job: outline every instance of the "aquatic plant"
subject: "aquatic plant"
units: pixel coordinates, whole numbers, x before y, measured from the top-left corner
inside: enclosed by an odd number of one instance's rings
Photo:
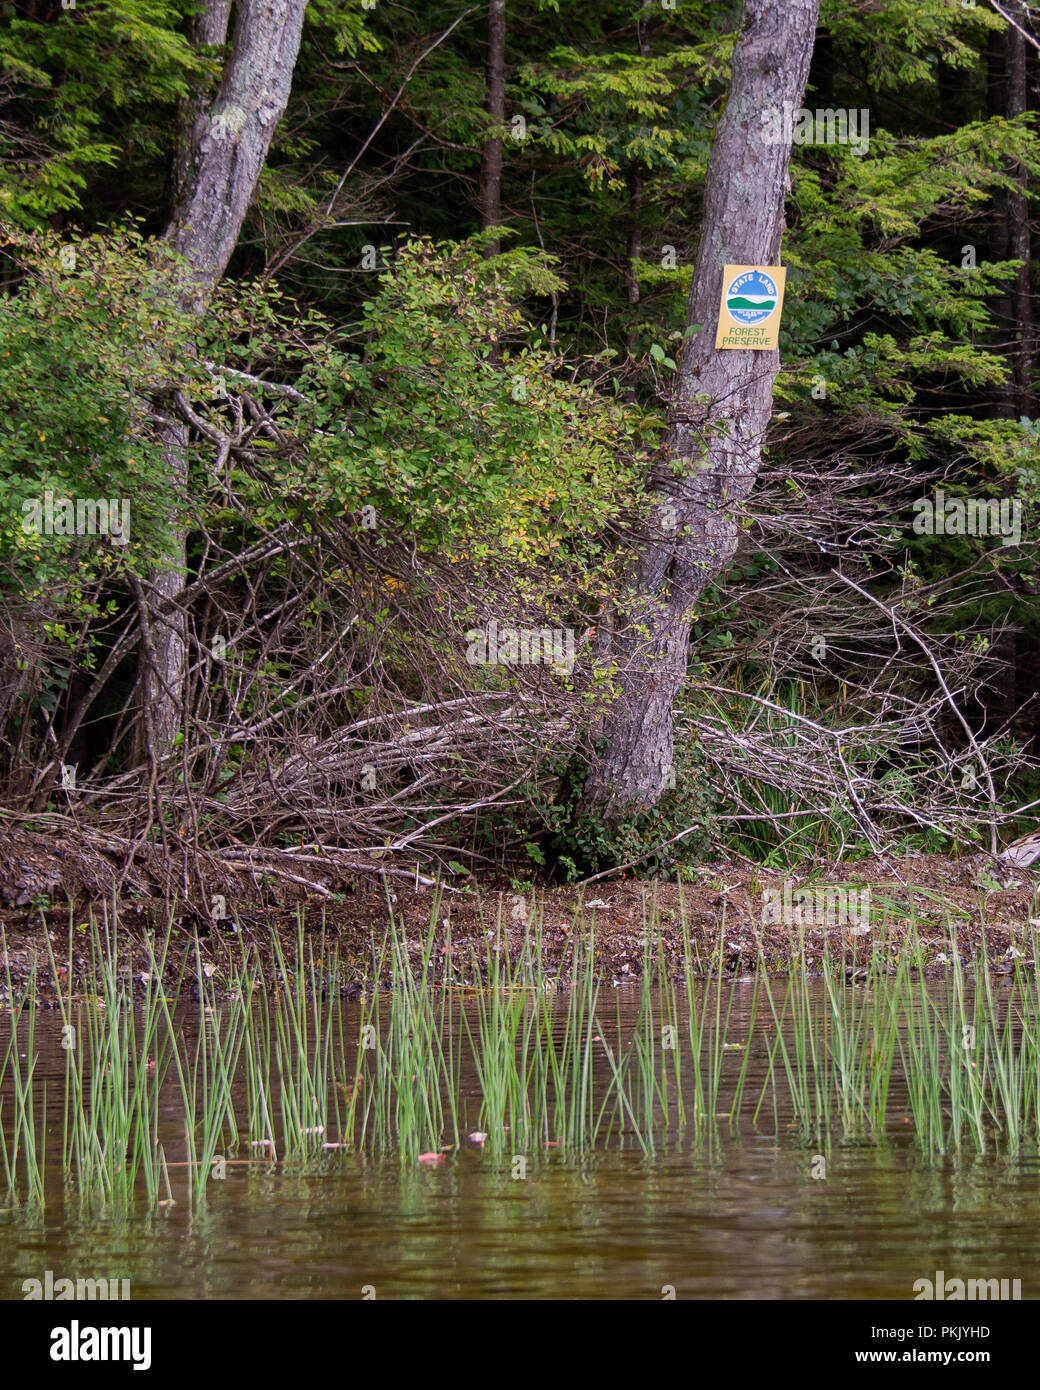
[[[6,974],[9,1021],[0,1023],[0,1163],[9,1206],[40,1211],[51,1198],[46,1173],[59,1162],[66,1192],[107,1208],[207,1201],[211,1181],[232,1165],[319,1169],[351,1153],[410,1163],[456,1151],[471,1133],[493,1159],[541,1154],[548,1145],[578,1158],[607,1143],[633,1144],[648,1157],[671,1143],[705,1143],[709,1148],[763,1125],[800,1143],[826,1147],[834,1138],[883,1144],[908,1133],[927,1159],[961,1151],[1015,1153],[1040,1143],[1040,986],[1031,968],[993,977],[984,962],[964,963],[951,928],[947,979],[929,981],[919,967],[923,947],[912,928],[891,944],[879,922],[867,966],[824,949],[814,972],[800,931],[783,975],[770,974],[761,955],[742,978],[727,971],[723,935],[708,961],[698,957],[684,920],[679,978],[668,970],[655,913],[644,920],[641,984],[613,991],[597,969],[594,928],[576,914],[567,980],[545,969],[536,913],[511,951],[500,918],[464,953],[447,934],[438,954],[435,944],[440,905],[435,898],[427,931],[414,941],[389,906],[386,927],[372,942],[361,1000],[346,997],[357,979],[322,930],[308,932],[302,914],[293,941],[272,940],[269,982],[256,949],[243,942],[222,970],[205,961],[199,940],[175,958],[173,926],[149,948],[150,967],[134,986],[112,913],[89,923],[85,975],[75,993],[74,927],[70,916],[65,964],[47,942],[55,1012],[41,1028],[38,969],[18,992]],[[43,1045],[58,1028],[65,1062],[61,1078],[40,1074]]]

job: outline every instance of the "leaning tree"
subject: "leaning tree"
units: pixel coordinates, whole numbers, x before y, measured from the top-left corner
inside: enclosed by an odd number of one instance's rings
[[[709,158],[699,247],[689,303],[687,341],[681,355],[664,444],[647,484],[659,499],[649,512],[603,654],[617,665],[619,693],[603,719],[596,755],[585,783],[582,808],[610,820],[657,801],[669,781],[673,765],[673,709],[686,673],[691,617],[699,595],[721,573],[736,551],[739,531],[736,508],[751,490],[758,472],[779,363],[778,351],[715,349],[715,333],[725,264],[778,264],[791,147],[771,134],[770,112],[800,107],[812,54],[819,0],[745,0],[742,32],[733,54],[731,88]]]
[[[178,295],[180,307],[201,316],[232,256],[266,159],[274,131],[287,105],[299,48],[306,0],[242,0],[237,8],[230,46],[215,93],[208,100],[201,94],[185,103],[173,172],[174,199],[166,237],[187,264]],[[187,581],[186,533],[182,527],[172,527],[167,559],[144,583],[134,582],[141,625],[141,695],[136,761],[153,760],[169,752],[181,723],[187,665],[185,615],[178,601]],[[163,417],[157,425],[168,470],[180,489],[187,491],[190,432],[186,424]],[[199,48],[222,48],[226,40],[231,8],[227,0],[207,0],[193,24],[192,39]]]

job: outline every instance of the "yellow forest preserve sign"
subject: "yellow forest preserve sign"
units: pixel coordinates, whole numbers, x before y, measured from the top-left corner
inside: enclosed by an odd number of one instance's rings
[[[787,268],[737,265],[725,265],[722,293],[715,349],[777,350],[778,338]]]

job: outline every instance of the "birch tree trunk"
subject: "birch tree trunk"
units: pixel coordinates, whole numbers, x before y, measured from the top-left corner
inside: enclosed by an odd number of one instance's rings
[[[180,292],[181,306],[201,316],[229,262],[268,153],[274,130],[286,107],[299,47],[306,0],[241,0],[236,6],[231,50],[212,101],[196,101],[187,108],[173,170],[173,208],[165,236],[189,264]],[[142,627],[140,687],[142,702],[136,725],[133,755],[137,763],[160,757],[169,751],[180,727],[186,670],[186,624],[176,600],[185,586],[186,538],[184,531],[173,532],[167,561],[140,591]],[[227,0],[210,0],[193,24],[192,37],[198,45],[220,46],[225,41],[231,8]],[[165,459],[178,490],[186,494],[188,482],[188,431],[179,425],[162,426]]]
[[[819,0],[745,0],[742,32],[733,56],[731,88],[709,158],[700,242],[689,304],[688,326],[701,326],[682,351],[664,446],[648,482],[658,496],[610,638],[610,653],[617,663],[620,692],[603,719],[596,758],[589,769],[580,810],[612,821],[658,800],[673,771],[673,710],[686,674],[691,619],[700,592],[723,571],[736,550],[739,527],[734,510],[754,486],[772,406],[772,388],[779,365],[778,352],[714,349],[724,264],[778,264],[790,154],[789,145],[770,142],[766,113],[801,105],[813,47]]]

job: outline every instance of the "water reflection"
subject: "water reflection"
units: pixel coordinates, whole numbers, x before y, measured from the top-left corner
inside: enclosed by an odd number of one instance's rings
[[[20,1299],[22,1280],[45,1275],[130,1278],[133,1298],[278,1299],[376,1298],[659,1298],[671,1287],[679,1298],[912,1298],[914,1280],[935,1276],[1021,1279],[1024,1299],[1040,1292],[1040,1260],[1033,1234],[1040,1217],[1040,1157],[951,1157],[926,1162],[899,1123],[905,1102],[893,1085],[891,1136],[879,1142],[832,1142],[823,1153],[803,1142],[789,1115],[764,1109],[756,1129],[748,1117],[698,1141],[672,1136],[649,1158],[625,1136],[580,1159],[548,1147],[525,1154],[526,1174],[518,1177],[514,1154],[464,1145],[435,1169],[339,1152],[296,1165],[228,1167],[225,1180],[211,1182],[206,1207],[192,1210],[182,1172],[174,1171],[176,1204],[161,1214],[99,1216],[81,1208],[70,1191],[39,1219],[10,1209],[0,1216],[0,1296]],[[58,1025],[39,1020],[40,1084],[65,1073]],[[464,1131],[478,1123],[478,1090],[474,1076],[464,1074]],[[756,1096],[765,1067],[765,1048],[756,1050],[746,1091]],[[50,1159],[60,1151],[60,1128],[47,1134]],[[61,1192],[61,1175],[50,1163],[48,1190]]]

